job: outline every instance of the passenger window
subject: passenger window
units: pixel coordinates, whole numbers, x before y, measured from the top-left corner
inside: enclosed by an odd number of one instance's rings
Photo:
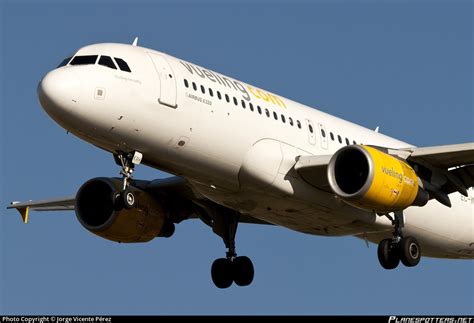
[[[331,131],[330,133],[330,137],[333,142],[334,140],[334,135]]]
[[[313,128],[311,124],[308,125],[310,133],[313,133],[314,132]]]
[[[184,84],[187,89],[189,86],[189,84],[187,80],[185,78],[184,80]]]
[[[252,103],[249,103],[249,107],[251,111],[254,111],[254,108]]]
[[[339,143],[343,144],[342,143],[342,140],[340,135],[338,135],[338,139]]]
[[[270,113],[268,109],[265,109],[265,113],[267,117],[270,117]]]
[[[83,56],[78,56],[74,57],[70,63],[70,65],[94,65],[98,57],[98,55],[87,55]]]
[[[262,114],[262,111],[260,106],[257,106],[258,113],[261,114]]]
[[[281,118],[282,122],[285,123],[286,123],[286,119],[284,115],[282,113]]]
[[[350,145],[350,141],[347,139],[349,138],[345,138],[346,145]]]
[[[61,67],[66,66],[71,59],[73,57],[69,57],[65,59],[57,66],[57,68]]]
[[[209,93],[212,98],[213,96],[213,91],[210,87],[208,90],[209,90]]]
[[[201,89],[201,91],[204,95],[205,93],[205,89],[203,85],[201,85],[200,87]]]
[[[246,104],[245,104],[244,100],[241,100],[242,107],[245,109],[246,108]]]
[[[290,116],[288,119],[289,119],[289,123],[292,127],[294,125],[293,120]]]
[[[220,91],[217,91],[217,96],[220,101],[222,97],[221,98],[221,94]]]
[[[226,101],[229,103],[230,101],[228,94],[225,94]]]
[[[324,130],[325,129],[321,129],[321,133],[323,138],[327,137],[326,136],[326,134]]]
[[[128,72],[132,72],[131,71],[128,65],[123,59],[114,57],[115,60],[120,69],[120,70]]]
[[[299,120],[297,120],[297,125],[300,130],[302,128],[301,124]]]
[[[238,102],[236,98],[234,97],[233,96],[233,101],[236,106],[238,105]]]
[[[274,119],[277,120],[278,120],[278,116],[276,112],[273,112]]]
[[[197,86],[196,86],[195,82],[192,82],[193,89],[196,91],[197,90]]]
[[[99,60],[98,64],[109,68],[116,69],[117,69],[111,58],[108,56],[101,56]]]

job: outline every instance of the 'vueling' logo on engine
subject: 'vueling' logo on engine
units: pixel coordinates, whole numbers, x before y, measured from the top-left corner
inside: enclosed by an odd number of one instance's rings
[[[397,178],[400,182],[401,184],[403,177],[404,176],[393,169],[394,168],[389,169],[383,166],[382,167],[382,172],[392,177]]]
[[[383,166],[382,167],[382,172],[390,176],[398,179],[401,184],[402,182],[402,181],[411,186],[414,186],[415,183],[413,179],[400,173],[399,173],[393,169],[394,168],[389,169]]]

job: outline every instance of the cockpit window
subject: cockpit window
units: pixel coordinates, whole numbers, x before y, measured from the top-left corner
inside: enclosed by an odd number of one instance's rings
[[[116,61],[118,66],[119,66],[120,70],[128,72],[132,72],[131,71],[128,65],[123,59],[114,57],[115,61]]]
[[[67,57],[69,58],[65,58],[57,67],[57,68],[65,66],[68,64],[72,57]]]
[[[87,55],[83,56],[75,56],[71,62],[70,61],[70,65],[87,65],[92,64],[92,66],[96,62],[98,55]]]
[[[111,57],[107,56],[101,56],[98,63],[100,65],[108,67],[108,68],[117,69]]]

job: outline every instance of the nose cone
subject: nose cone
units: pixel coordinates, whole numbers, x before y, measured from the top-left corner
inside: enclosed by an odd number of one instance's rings
[[[55,120],[59,121],[66,117],[67,118],[71,111],[73,111],[78,102],[80,93],[81,86],[80,81],[75,72],[67,68],[61,68],[48,72],[40,82],[37,89],[39,100],[44,110]]]

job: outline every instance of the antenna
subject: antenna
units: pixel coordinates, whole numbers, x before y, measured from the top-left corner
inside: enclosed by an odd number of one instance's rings
[[[377,133],[379,132],[379,127],[378,125],[374,131]]]
[[[134,42],[133,40],[132,46],[137,46],[138,41],[138,37],[135,37]]]

